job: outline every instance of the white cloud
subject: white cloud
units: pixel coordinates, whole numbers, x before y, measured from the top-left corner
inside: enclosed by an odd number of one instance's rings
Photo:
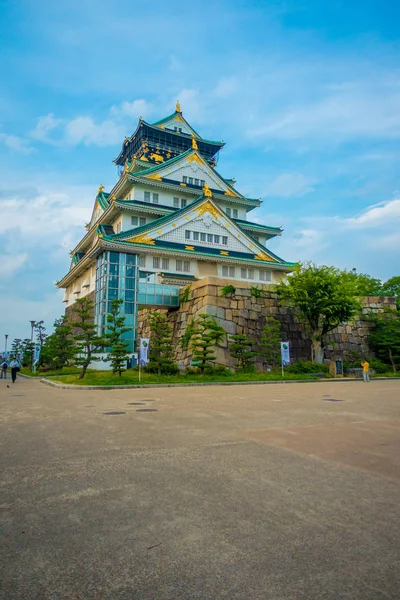
[[[143,99],[138,99],[131,102],[122,102],[119,106],[114,105],[111,109],[111,114],[117,118],[122,118],[127,117],[137,119],[140,117],[147,118],[151,113],[153,109],[152,105]]]
[[[67,123],[65,129],[65,140],[68,144],[75,145],[83,144],[88,145],[106,146],[120,142],[126,132],[126,128],[110,119],[97,123],[90,117],[86,116],[82,116],[74,119]]]
[[[28,141],[18,136],[12,135],[10,134],[0,133],[0,140],[11,150],[21,153],[28,154],[34,150],[30,145]]]
[[[38,118],[38,120],[35,129],[30,133],[31,137],[39,141],[52,143],[52,139],[50,138],[49,134],[59,127],[64,123],[62,119],[56,119],[53,113],[49,113],[49,114]]]
[[[360,228],[373,227],[379,226],[386,223],[391,224],[397,221],[398,223],[398,227],[400,227],[400,199],[394,199],[389,201],[380,203],[369,208],[358,216],[353,218],[345,219],[341,219],[344,225],[350,228],[356,227]]]
[[[215,89],[215,93],[217,97],[225,98],[235,92],[237,88],[237,79],[234,77],[225,77],[220,79]]]
[[[12,253],[8,254],[0,254],[0,258],[1,272],[2,279],[6,279],[11,277],[15,275],[18,270],[24,265],[28,257],[28,253]]]
[[[187,115],[190,115],[190,119],[196,121],[203,121],[204,117],[204,105],[200,101],[200,94],[198,90],[185,88],[179,92],[176,96],[180,103],[182,111]],[[168,106],[175,106],[175,101],[171,100]]]

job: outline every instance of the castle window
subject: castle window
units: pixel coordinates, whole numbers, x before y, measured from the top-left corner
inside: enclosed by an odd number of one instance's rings
[[[141,226],[146,224],[146,218],[142,217],[132,216],[131,219],[131,224],[134,226],[136,226],[140,225]]]
[[[233,214],[233,218],[238,218],[238,211],[237,209],[233,209],[232,214]]]
[[[247,269],[245,268],[241,268],[241,278],[242,278],[246,279],[247,277]]]
[[[188,261],[176,260],[176,271],[185,272],[189,272],[190,270],[190,261]]]
[[[146,265],[146,256],[144,255],[139,255],[139,266],[141,267],[145,267]]]
[[[181,206],[182,208],[186,207],[187,203],[187,200],[185,199],[181,199]]]
[[[213,234],[207,234],[207,242],[213,243]]]
[[[191,232],[189,230],[185,230],[185,238],[186,240],[190,240],[191,238]]]
[[[153,193],[153,202],[154,204],[158,204],[159,202],[159,194],[157,193]]]
[[[230,208],[226,208],[226,211],[225,211],[227,215],[227,216],[231,217],[231,210]]]
[[[222,236],[222,244],[227,245],[228,243],[228,237],[226,236]]]
[[[155,269],[159,269],[160,267],[160,258],[158,257],[153,257],[153,268]]]
[[[227,276],[231,277],[235,277],[235,268],[233,267],[223,266],[222,269],[222,275],[227,277]]]
[[[162,261],[162,269],[165,270],[169,269],[169,259],[165,258],[163,258]]]
[[[188,176],[183,176],[182,180],[183,178],[183,183],[187,183],[188,178],[186,177]]]
[[[191,185],[193,185],[193,178],[191,177],[188,178],[188,183]]]
[[[199,232],[193,232],[193,240],[198,241],[199,239]]]
[[[145,191],[144,194],[144,200],[145,202],[149,202],[150,204],[150,198],[151,200],[150,193],[151,192]]]
[[[199,186],[199,179],[196,179],[195,177],[194,181],[194,185]]]
[[[272,279],[272,275],[270,271],[261,271],[260,269],[259,274],[259,279],[262,281],[271,281]]]
[[[206,234],[204,233],[200,233],[200,240],[202,241],[206,241]]]
[[[184,272],[189,272],[190,270],[190,262],[188,261],[184,261],[183,264],[183,268]]]
[[[175,197],[173,199],[173,205],[175,208],[179,208],[180,205],[179,198]]]
[[[205,184],[205,180],[200,180],[200,183],[201,187],[204,187]]]
[[[219,244],[220,242],[220,236],[218,235],[214,235],[214,242],[215,244]]]

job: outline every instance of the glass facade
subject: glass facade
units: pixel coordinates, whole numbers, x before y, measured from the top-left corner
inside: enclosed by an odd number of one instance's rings
[[[107,330],[107,315],[111,309],[111,300],[122,297],[121,314],[125,316],[125,325],[130,330],[123,335],[129,345],[129,352],[134,352],[137,324],[138,308],[144,306],[167,307],[179,307],[179,286],[161,284],[157,282],[157,273],[139,271],[139,259],[138,255],[107,251],[97,258],[96,275],[95,308],[95,322],[98,328],[98,335],[104,335]]]

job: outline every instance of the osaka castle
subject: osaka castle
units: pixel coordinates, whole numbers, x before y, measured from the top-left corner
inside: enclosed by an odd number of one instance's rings
[[[119,172],[118,182],[108,193],[101,184],[97,192],[91,217],[83,237],[72,251],[69,271],[57,285],[65,290],[64,301],[69,313],[78,298],[89,296],[94,300],[96,324],[100,335],[104,334],[111,299],[123,298],[121,311],[126,317],[126,326],[130,328],[127,338],[133,352],[138,310],[143,307],[179,307],[179,290],[196,280],[209,277],[219,277],[228,284],[243,281],[266,285],[275,282],[292,269],[295,263],[286,262],[267,249],[266,244],[271,238],[282,235],[282,228],[263,225],[247,220],[247,214],[261,204],[260,199],[248,198],[236,190],[234,178],[224,178],[216,169],[218,156],[225,142],[204,139],[184,118],[179,102],[174,113],[152,124],[140,118],[135,132],[124,140],[121,151],[114,162]]]

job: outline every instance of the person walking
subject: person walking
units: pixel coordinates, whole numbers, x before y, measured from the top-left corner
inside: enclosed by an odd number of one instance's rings
[[[367,359],[363,359],[361,363],[361,365],[363,368],[363,376],[364,382],[368,382],[370,381],[369,372],[369,363],[365,360]]]
[[[7,359],[4,359],[1,365],[1,370],[0,377],[2,380],[3,376],[5,380],[7,377],[7,372],[8,366]]]
[[[15,359],[17,358],[13,358],[10,363],[11,373],[12,378],[12,382],[15,383],[18,369],[19,371],[20,366],[19,362]]]

